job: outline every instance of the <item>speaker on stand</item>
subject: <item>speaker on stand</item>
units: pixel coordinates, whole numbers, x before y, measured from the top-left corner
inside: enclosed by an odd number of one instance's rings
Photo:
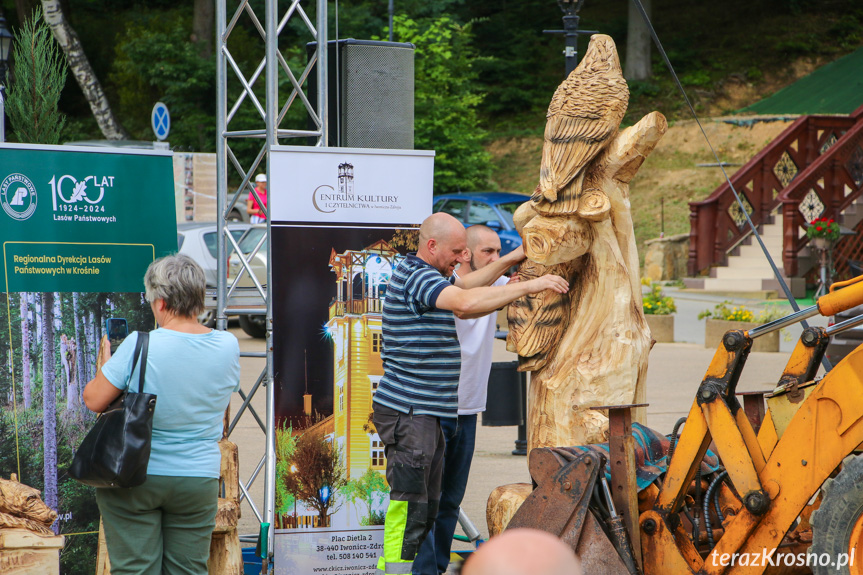
[[[328,69],[329,145],[341,147],[397,149],[414,149],[414,44],[346,39],[328,42]],[[309,74],[309,100],[315,103],[318,91],[316,74]],[[314,57],[317,47],[315,42],[307,44],[307,55],[310,60]]]

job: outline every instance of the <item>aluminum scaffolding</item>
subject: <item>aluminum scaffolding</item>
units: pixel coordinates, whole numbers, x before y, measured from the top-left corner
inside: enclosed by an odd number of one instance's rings
[[[267,548],[272,556],[275,509],[275,404],[273,380],[273,304],[268,291],[272,278],[272,266],[268,264],[265,284],[256,278],[249,264],[266,242],[267,263],[272,262],[271,219],[267,217],[266,232],[256,247],[248,254],[241,253],[237,243],[226,227],[227,218],[235,206],[244,204],[250,192],[261,204],[252,182],[254,175],[265,161],[269,187],[271,181],[270,150],[282,140],[293,138],[315,138],[318,146],[326,146],[328,130],[327,88],[327,0],[290,0],[282,13],[276,0],[264,0],[265,10],[263,25],[249,0],[219,0],[216,5],[217,81],[217,135],[218,283],[214,295],[218,330],[227,329],[227,315],[266,315],[266,352],[242,352],[243,357],[266,358],[266,366],[249,392],[238,391],[244,402],[230,424],[228,434],[232,431],[243,414],[248,410],[260,425],[266,437],[266,452],[249,478],[239,480],[243,499],[247,499],[258,521],[271,525],[267,535]],[[316,51],[297,77],[279,49],[278,40],[288,24],[298,20],[299,24],[291,28],[292,32],[308,33],[308,40],[317,43]],[[247,77],[229,48],[230,39],[239,26],[257,31],[263,46],[260,62]],[[232,143],[245,142],[261,140],[261,146],[250,166],[243,166],[231,147]],[[314,129],[281,128],[288,110],[299,102],[305,112],[304,117]],[[254,107],[256,123],[260,118],[260,127],[231,130],[231,125],[243,105]],[[264,501],[261,509],[250,497],[250,488],[264,470]],[[252,398],[263,387],[266,391],[266,415],[263,422],[251,405]],[[313,106],[302,89],[313,69],[317,75],[317,99]],[[240,259],[241,269],[232,280],[228,279],[228,245]],[[289,81],[293,89],[280,100],[279,79]],[[250,278],[255,287],[237,287],[244,277]],[[315,8],[315,24],[308,16],[303,6]],[[229,190],[229,172],[241,181]],[[228,4],[235,8],[228,21]],[[263,73],[263,106],[260,86]],[[267,215],[272,202],[268,193]],[[258,539],[256,534],[242,539]]]

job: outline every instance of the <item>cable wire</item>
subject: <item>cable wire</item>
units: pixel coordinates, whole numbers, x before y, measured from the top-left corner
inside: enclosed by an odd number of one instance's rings
[[[642,17],[650,32],[652,38],[685,101],[721,171],[732,192],[737,203],[762,251],[765,256],[787,299],[795,312],[800,309],[787,284],[781,274],[750,217],[736,189],[732,183],[709,138],[664,49],[646,11],[643,6],[641,0],[632,0]],[[821,361],[826,371],[830,371],[833,367],[825,356]],[[805,320],[800,322],[804,329],[810,327]]]

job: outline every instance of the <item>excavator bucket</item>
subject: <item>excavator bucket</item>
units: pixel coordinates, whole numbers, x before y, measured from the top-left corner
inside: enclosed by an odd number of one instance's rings
[[[601,526],[600,521],[588,507],[599,477],[605,465],[605,458],[598,453],[588,452],[577,456],[568,452],[551,448],[539,448],[531,451],[529,465],[531,476],[537,487],[524,502],[508,524],[507,529],[522,527],[541,529],[554,535],[572,547],[581,560],[583,572],[613,575],[629,575],[627,568]]]

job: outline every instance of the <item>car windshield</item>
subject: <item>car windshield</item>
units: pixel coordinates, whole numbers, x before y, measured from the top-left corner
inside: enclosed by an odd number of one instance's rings
[[[239,243],[240,250],[243,254],[247,254],[254,250],[261,238],[266,232],[266,228],[260,227],[262,228],[250,228]],[[266,250],[266,243],[262,246],[261,250]]]
[[[513,216],[514,213],[517,209],[523,202],[519,202],[509,202],[498,204],[497,208],[498,207],[506,223],[510,228],[514,227]]]
[[[209,252],[213,258],[218,258],[217,233],[219,232],[210,232],[205,234],[204,235],[204,242]],[[230,232],[235,241],[241,238],[245,230],[241,229],[232,229]],[[227,246],[228,255],[234,252],[232,245]]]

